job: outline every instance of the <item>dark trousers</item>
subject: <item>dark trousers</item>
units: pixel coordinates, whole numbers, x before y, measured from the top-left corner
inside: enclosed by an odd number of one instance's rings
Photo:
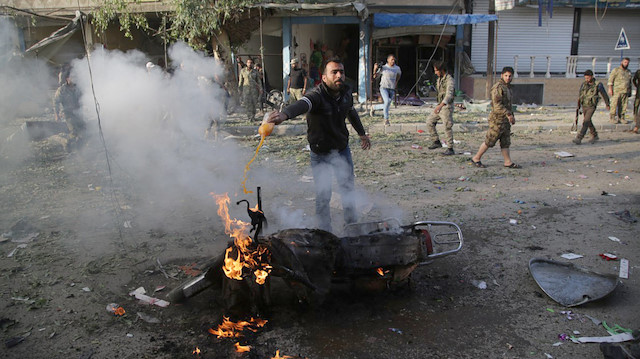
[[[592,136],[595,137],[597,136],[597,132],[595,127],[593,124],[591,119],[596,109],[595,107],[583,107],[583,111],[584,117],[582,127],[579,133],[578,132],[577,138],[582,139],[586,134],[587,130],[589,130]]]
[[[348,146],[341,151],[334,150],[326,154],[319,154],[312,152],[310,156],[316,194],[316,216],[318,228],[332,232],[330,212],[330,202],[332,194],[332,185],[333,173],[335,175],[341,197],[345,223],[353,223],[357,221],[355,209],[354,186],[354,171],[350,148]]]

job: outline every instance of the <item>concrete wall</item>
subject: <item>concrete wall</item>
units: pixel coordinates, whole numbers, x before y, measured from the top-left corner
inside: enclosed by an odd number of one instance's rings
[[[542,84],[544,89],[542,105],[564,105],[569,106],[576,105],[577,101],[578,93],[581,83],[585,80],[582,78],[569,79],[562,77],[548,78],[540,77],[536,78],[522,77],[513,80],[512,84]],[[486,78],[483,76],[464,77],[463,82],[464,86],[463,90],[467,95],[476,100],[483,100],[487,99],[485,96]],[[607,79],[597,79],[604,83]]]

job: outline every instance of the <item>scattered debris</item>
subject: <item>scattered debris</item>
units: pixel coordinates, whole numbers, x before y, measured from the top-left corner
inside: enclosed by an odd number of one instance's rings
[[[486,289],[487,289],[487,283],[485,281],[481,281],[473,280],[470,282],[476,287],[483,290]]]
[[[574,155],[568,152],[564,151],[560,151],[553,153],[555,154],[557,158],[561,158],[574,157]]]
[[[618,334],[609,336],[597,337],[582,337],[576,338],[576,341],[580,343],[616,343],[634,340],[633,334],[629,333],[622,333]]]
[[[111,303],[106,306],[106,310],[110,313],[114,314],[116,316],[122,316],[127,313],[126,312],[123,307],[122,307],[115,303]]]
[[[415,144],[412,144],[411,147],[413,149],[422,149],[423,147],[419,145]]]
[[[604,259],[608,261],[612,260],[616,260],[619,258],[616,255],[608,253],[600,253],[599,256]]]
[[[571,260],[581,258],[585,256],[573,253],[564,253],[566,254],[562,254],[561,257],[566,259]]]
[[[629,265],[629,261],[626,259],[621,259],[620,263],[619,276],[619,277],[624,279],[628,279]]]
[[[519,222],[515,219],[511,219],[510,218],[509,223],[513,225],[517,225],[518,223]]]
[[[606,196],[613,196],[615,197],[616,195],[611,193],[605,192],[607,191],[602,191],[601,195]]]
[[[595,272],[572,264],[554,261],[541,258],[532,258],[529,263],[529,269],[532,276],[541,289],[551,298],[562,305],[569,307],[577,306],[600,299],[612,293],[620,282],[616,276],[606,275]]]
[[[390,331],[400,334],[403,334],[402,330],[401,330],[397,328],[389,328]]]
[[[167,307],[170,303],[164,300],[159,299],[145,295],[146,291],[144,287],[140,287],[135,290],[129,293],[130,296],[134,296],[135,298],[139,300],[143,303],[163,307]]]
[[[5,339],[5,344],[6,348],[11,348],[19,344],[25,340],[25,338],[21,336],[17,336],[15,337],[10,338],[6,340]]]
[[[18,246],[8,253],[7,257],[9,257],[9,258],[14,256],[18,249],[23,249],[27,247],[27,245],[28,244],[24,243],[19,245]]]
[[[629,210],[622,210],[624,211],[612,212],[608,212],[612,214],[617,218],[625,222],[630,223],[636,223],[637,219],[631,215]]]
[[[621,242],[619,238],[611,236],[607,237],[612,241],[617,242]]]

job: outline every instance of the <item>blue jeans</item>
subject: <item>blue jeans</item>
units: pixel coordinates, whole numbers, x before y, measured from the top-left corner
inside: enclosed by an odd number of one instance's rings
[[[335,175],[341,196],[345,223],[353,223],[357,221],[355,209],[354,184],[354,169],[350,149],[348,145],[346,148],[340,151],[334,150],[325,154],[319,154],[311,152],[310,159],[314,180],[316,195],[316,217],[318,228],[331,232],[330,202],[332,193],[332,181],[333,177],[331,171]]]
[[[380,92],[382,96],[384,104],[384,119],[387,120],[389,119],[389,109],[392,101],[394,97],[395,91],[394,89],[386,88],[380,88]]]

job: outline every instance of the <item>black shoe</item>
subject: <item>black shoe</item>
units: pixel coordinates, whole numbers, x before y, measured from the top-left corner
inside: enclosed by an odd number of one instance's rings
[[[442,153],[442,155],[447,156],[451,155],[455,155],[455,152],[453,148],[449,147],[446,151]]]
[[[434,143],[427,148],[431,150],[434,149],[441,148],[442,146],[441,142],[439,140],[434,142],[432,142]]]

